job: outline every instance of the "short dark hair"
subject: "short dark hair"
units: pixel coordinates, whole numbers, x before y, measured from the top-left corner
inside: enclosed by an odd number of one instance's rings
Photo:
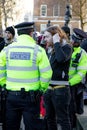
[[[64,27],[61,27],[63,31],[67,34],[69,34],[70,37],[70,28],[66,26],[62,26]]]

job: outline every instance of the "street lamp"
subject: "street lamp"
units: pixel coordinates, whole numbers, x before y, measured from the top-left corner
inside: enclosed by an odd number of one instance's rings
[[[68,26],[68,25],[70,21],[71,15],[70,6],[69,3],[66,7],[65,18],[64,16],[65,24],[64,26]]]

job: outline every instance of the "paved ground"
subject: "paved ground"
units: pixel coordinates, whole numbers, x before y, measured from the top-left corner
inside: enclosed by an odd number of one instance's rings
[[[2,130],[2,124],[0,122],[0,130]]]
[[[83,115],[86,116],[87,116],[87,105],[84,106],[84,111]]]
[[[85,106],[84,107],[84,113],[82,114],[81,115],[77,114],[77,129],[75,130],[87,130],[87,105]]]
[[[82,117],[87,116],[87,105],[85,105],[84,108],[84,113],[80,116],[84,116]],[[21,123],[21,127],[20,130],[25,130],[24,127],[23,123]],[[2,127],[0,123],[0,130],[2,130]],[[87,120],[85,121],[86,123],[87,121]]]

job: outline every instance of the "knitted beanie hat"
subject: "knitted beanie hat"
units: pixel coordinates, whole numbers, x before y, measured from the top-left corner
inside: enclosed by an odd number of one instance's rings
[[[13,27],[12,26],[8,26],[10,27],[7,27],[5,31],[9,31],[13,36],[15,35],[15,31]]]

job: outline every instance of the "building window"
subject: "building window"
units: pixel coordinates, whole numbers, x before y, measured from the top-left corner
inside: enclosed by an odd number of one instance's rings
[[[54,5],[53,8],[53,16],[59,16],[60,14],[60,6],[58,5]]]
[[[41,16],[47,16],[47,5],[41,5],[41,10],[40,13],[41,11]]]
[[[40,26],[40,30],[41,32],[45,30],[47,26],[47,24],[41,24]]]

